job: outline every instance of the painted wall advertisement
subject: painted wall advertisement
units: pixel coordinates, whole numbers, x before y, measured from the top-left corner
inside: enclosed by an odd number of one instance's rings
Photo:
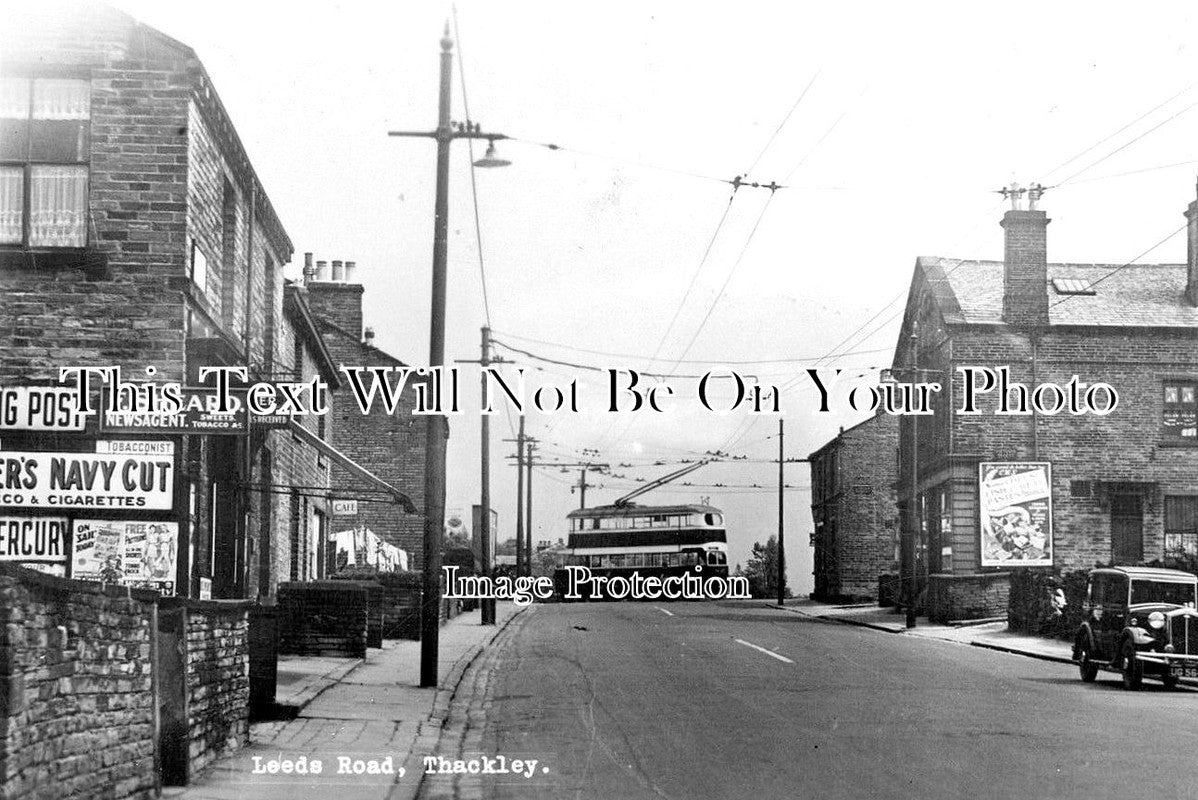
[[[982,566],[1023,567],[1052,566],[1052,552],[1051,465],[1046,462],[984,462],[979,465],[979,498]]]
[[[92,520],[75,520],[71,576],[76,579],[117,583],[132,587],[155,589],[165,594],[175,594],[178,541],[178,524],[171,522]]]

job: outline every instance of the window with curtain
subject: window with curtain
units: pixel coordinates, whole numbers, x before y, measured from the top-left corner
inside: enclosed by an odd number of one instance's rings
[[[1192,557],[1198,555],[1198,496],[1165,496],[1165,556],[1176,558]]]
[[[5,77],[0,80],[0,245],[21,245],[40,248],[81,248],[87,244],[90,87],[89,81],[76,79]]]

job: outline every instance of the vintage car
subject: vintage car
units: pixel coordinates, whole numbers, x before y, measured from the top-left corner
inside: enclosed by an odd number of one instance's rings
[[[1084,607],[1085,617],[1076,634],[1073,651],[1083,681],[1092,682],[1100,669],[1122,672],[1124,687],[1133,690],[1140,688],[1144,676],[1161,680],[1167,688],[1173,688],[1180,677],[1198,677],[1198,576],[1182,571],[1142,567],[1118,566],[1090,571]]]

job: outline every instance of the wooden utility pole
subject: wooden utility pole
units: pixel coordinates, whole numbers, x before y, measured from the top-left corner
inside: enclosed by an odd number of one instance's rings
[[[526,534],[525,555],[525,566],[524,575],[532,575],[532,540],[533,522],[532,483],[534,466],[533,453],[535,446],[535,441],[526,438],[527,455],[526,460],[528,472],[526,486],[526,525],[525,530]]]
[[[525,417],[521,414],[519,422],[519,428],[516,440],[517,450],[517,491],[516,544],[516,576],[522,575],[524,531],[524,463]]]
[[[481,507],[480,532],[480,568],[483,576],[490,578],[493,573],[492,555],[493,551],[492,538],[495,532],[491,530],[490,468],[490,414],[481,413],[481,455],[480,478],[481,482],[480,503]],[[482,410],[486,409],[489,401],[486,368],[490,363],[490,327],[484,326],[481,330],[481,364],[483,368],[481,378],[481,393]],[[496,624],[496,606],[494,597],[481,600],[481,624],[492,625]]]
[[[487,139],[491,142],[508,138],[504,134],[484,133],[477,124],[454,126],[450,119],[453,41],[447,20],[441,43],[438,124],[434,131],[389,131],[388,136],[433,138],[437,145],[430,324],[430,344],[429,369],[435,369],[444,366],[448,233],[448,185],[450,144],[456,138]],[[441,553],[445,512],[447,421],[443,413],[428,414],[425,470],[423,560],[423,590],[421,610],[421,650],[420,687],[437,687],[441,592]]]
[[[785,601],[786,579],[784,508],[784,493],[785,489],[784,476],[784,420],[779,418],[778,481],[778,605],[783,606]]]
[[[910,629],[917,626],[917,580],[916,569],[917,537],[919,533],[918,490],[918,414],[911,414],[910,419],[910,462],[909,491],[907,505],[907,528],[906,557],[907,569],[906,573],[907,587],[906,627]],[[919,339],[917,331],[917,323],[913,322],[910,338],[913,373],[911,379],[912,383],[919,380]]]

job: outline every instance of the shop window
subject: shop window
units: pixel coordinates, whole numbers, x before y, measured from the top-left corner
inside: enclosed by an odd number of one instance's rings
[[[1198,444],[1198,381],[1167,381],[1163,387],[1163,434],[1166,441]]]
[[[1181,558],[1198,556],[1198,496],[1165,496],[1165,557]]]
[[[0,78],[0,245],[19,245],[35,248],[83,248],[87,242],[90,85],[86,80],[26,78]]]

